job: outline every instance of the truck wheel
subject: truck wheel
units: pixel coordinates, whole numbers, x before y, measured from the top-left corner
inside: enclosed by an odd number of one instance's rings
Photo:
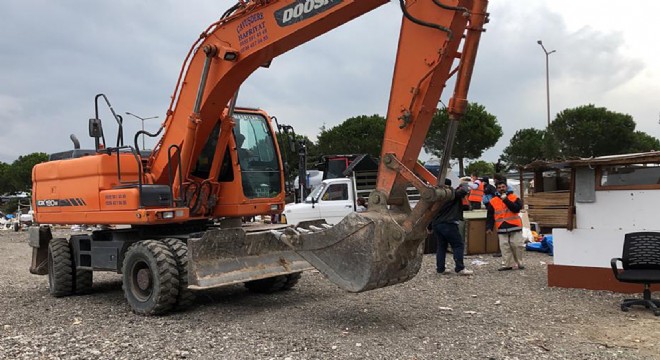
[[[165,244],[152,240],[144,240],[131,245],[125,255],[122,268],[123,278],[122,287],[126,298],[134,313],[141,315],[155,315],[162,314],[172,309],[177,300],[179,282],[178,277],[177,264],[173,254]]]
[[[14,223],[13,226],[13,231],[17,232],[19,231],[21,227],[19,223]]]
[[[195,299],[195,295],[188,287],[188,251],[186,243],[179,239],[172,238],[168,238],[163,240],[173,254],[177,264],[177,269],[179,274],[178,278],[179,282],[178,293],[176,303],[173,310],[183,310],[193,305]]]
[[[278,291],[284,290],[288,290],[294,287],[298,282],[301,277],[301,272],[291,274],[276,276],[268,278],[251,281],[245,283],[245,287],[249,290],[253,292],[262,293],[272,293]]]
[[[59,297],[67,296],[73,294],[73,271],[71,251],[67,239],[61,238],[56,238],[51,240],[50,241],[48,247],[48,269],[49,291],[52,296]]]

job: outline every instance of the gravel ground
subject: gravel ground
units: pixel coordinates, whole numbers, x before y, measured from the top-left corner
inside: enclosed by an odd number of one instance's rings
[[[623,294],[547,287],[546,266],[553,258],[541,253],[526,253],[527,269],[520,271],[497,272],[498,260],[488,255],[467,257],[467,264],[479,260],[488,264],[470,266],[476,271],[473,277],[435,274],[433,255],[426,255],[420,275],[404,284],[359,294],[346,293],[315,272],[306,272],[298,285],[292,290],[269,295],[255,294],[238,285],[197,293],[196,305],[186,312],[160,317],[142,317],[133,314],[124,300],[119,275],[110,273],[95,273],[94,294],[55,299],[47,293],[47,277],[28,274],[30,250],[27,244],[27,234],[2,231],[0,237],[0,359],[396,359],[660,359],[660,322],[651,312],[633,309],[628,314],[618,310]]]

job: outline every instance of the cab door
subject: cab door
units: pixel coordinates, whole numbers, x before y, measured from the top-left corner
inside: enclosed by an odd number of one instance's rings
[[[352,194],[350,193],[348,183],[335,183],[329,185],[319,199],[319,209],[321,213],[321,218],[325,219],[330,224],[336,224],[340,221],[347,215],[354,210],[354,203]]]

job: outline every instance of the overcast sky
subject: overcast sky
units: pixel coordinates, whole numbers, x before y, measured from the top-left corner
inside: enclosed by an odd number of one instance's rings
[[[57,1],[42,0],[1,0],[0,5],[0,161],[12,162],[20,155],[38,151],[48,153],[72,149],[68,134],[75,133],[85,149],[94,146],[87,134],[87,120],[94,115],[93,98],[98,93],[105,93],[118,113],[131,112],[143,117],[160,116],[144,123],[147,130],[156,130],[164,117],[183,60],[190,46],[203,30],[236,1],[225,0],[176,1],[172,0]],[[496,116],[505,134],[495,147],[484,154],[484,160],[495,161],[518,128],[542,128],[546,127],[545,55],[536,40],[542,39],[548,50],[557,50],[550,57],[550,94],[552,119],[561,110],[590,103],[633,116],[639,130],[660,138],[660,105],[658,98],[660,83],[660,50],[653,27],[660,9],[660,1],[645,0],[628,3],[597,0],[490,0],[491,20],[483,36],[469,98],[483,105]],[[260,69],[240,88],[239,105],[262,107],[284,123],[293,125],[297,132],[315,139],[321,126],[332,127],[350,117],[365,114],[385,114],[401,15],[396,0],[276,59],[269,69]],[[127,140],[140,128],[140,120],[125,116]],[[117,131],[107,112],[101,112],[107,135]],[[447,102],[449,90],[441,98]],[[147,148],[155,143],[147,139]]]

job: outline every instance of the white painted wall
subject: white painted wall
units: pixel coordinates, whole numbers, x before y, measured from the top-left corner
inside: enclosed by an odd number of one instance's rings
[[[562,265],[609,268],[610,258],[621,257],[624,237],[625,233],[641,231],[660,231],[660,190],[617,190],[615,191],[596,191],[596,201],[592,203],[576,203],[576,213],[577,227],[572,231],[557,229],[553,229],[554,253],[554,264]]]
[[[592,203],[576,203],[576,212],[577,228],[584,229],[627,229],[631,231],[658,230],[660,226],[660,190],[611,190],[609,191],[596,191],[596,201]]]

